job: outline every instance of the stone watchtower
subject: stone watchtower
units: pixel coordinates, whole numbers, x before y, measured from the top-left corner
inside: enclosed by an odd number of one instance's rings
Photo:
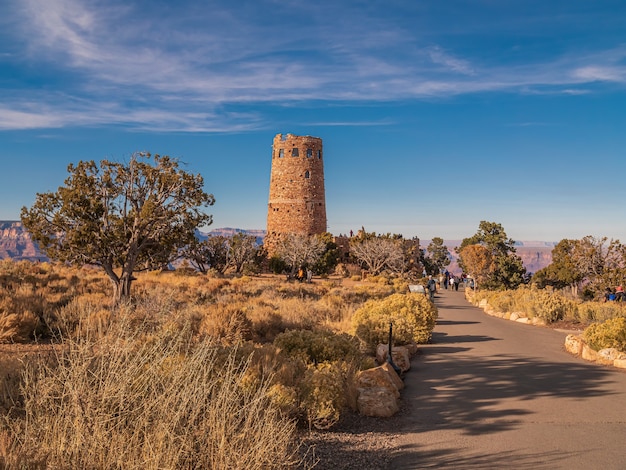
[[[310,235],[323,233],[327,230],[323,162],[322,139],[315,137],[277,134],[274,138],[273,143],[266,240],[265,245],[271,255],[276,240],[283,234],[295,234]]]

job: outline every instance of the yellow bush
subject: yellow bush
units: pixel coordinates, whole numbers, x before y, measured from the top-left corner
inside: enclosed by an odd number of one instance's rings
[[[436,307],[422,294],[394,294],[384,299],[368,301],[356,311],[352,319],[353,328],[356,335],[370,351],[374,350],[378,344],[388,342],[389,324],[393,323],[393,344],[426,343],[430,340],[437,316]]]
[[[619,317],[607,320],[602,323],[595,323],[586,328],[583,334],[585,340],[595,351],[607,348],[615,348],[626,353],[626,318]]]
[[[597,302],[594,301],[590,302],[584,302],[578,305],[578,316],[580,320],[584,322],[604,321],[613,318],[623,317],[626,316],[626,302]]]
[[[330,331],[322,330],[292,330],[278,335],[273,344],[284,351],[289,356],[302,359],[306,362],[311,363],[332,362],[342,360],[359,360],[360,356],[359,345],[358,339],[347,334],[337,334]]]
[[[302,406],[310,426],[320,429],[326,429],[331,427],[339,420],[342,410],[347,405],[343,376],[345,370],[340,363],[324,363],[316,365],[312,364],[308,366],[300,389]]]
[[[479,291],[474,294],[473,303],[479,303],[481,299],[487,299],[488,304],[495,309],[501,312],[511,312],[516,311],[524,313],[527,317],[531,318],[535,317],[543,319],[547,324],[564,319],[566,317],[572,317],[576,314],[577,308],[576,302],[568,299],[557,293],[546,290],[533,287],[520,286],[517,290],[493,291]]]

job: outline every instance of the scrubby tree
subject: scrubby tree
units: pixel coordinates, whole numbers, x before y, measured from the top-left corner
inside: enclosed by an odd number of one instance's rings
[[[229,261],[229,238],[219,235],[217,236],[210,236],[204,240],[200,240],[196,238],[182,251],[182,256],[190,261],[190,262],[199,272],[206,273],[209,269],[213,269],[222,275],[226,271]]]
[[[437,267],[437,272],[441,272],[446,267],[450,264],[450,253],[448,249],[444,244],[444,240],[439,237],[434,237],[429,244],[427,248],[428,255],[432,261],[432,264]]]
[[[419,260],[423,268],[422,274],[432,275],[436,275],[440,272],[438,267],[434,263],[432,259],[426,253],[426,249],[420,249]]]
[[[309,236],[301,234],[284,234],[280,239],[277,246],[276,255],[286,263],[291,270],[292,274],[301,266],[314,266],[320,259],[326,248],[326,243],[319,237],[315,235]]]
[[[386,270],[393,272],[403,272],[405,265],[405,259],[402,240],[383,237],[367,238],[362,241],[355,237],[350,240],[350,249],[351,255],[359,261],[361,265],[369,271],[372,275],[376,275]]]
[[[245,267],[253,264],[257,253],[259,249],[255,236],[242,233],[237,233],[232,236],[228,242],[229,246],[229,258],[228,265],[234,269],[235,273],[241,273]]]
[[[177,258],[181,250],[194,240],[196,227],[211,224],[211,216],[204,212],[203,208],[214,204],[214,197],[203,190],[204,180],[199,174],[194,175],[179,169],[178,159],[141,152],[133,154],[128,163],[83,161],[68,166],[69,175],[64,184],[55,192],[38,193],[32,208],[23,207],[21,213],[22,222],[34,239],[50,258],[78,265],[93,265],[101,267],[112,281],[116,301],[130,295],[134,272],[162,267]]]
[[[325,246],[324,250],[317,262],[315,264],[313,270],[316,274],[328,274],[334,271],[340,259],[340,252],[337,245],[334,241],[332,234],[327,232],[317,235],[318,238]]]
[[[552,252],[552,263],[536,273],[532,280],[540,287],[549,285],[559,289],[570,285],[575,295],[584,283],[586,291],[597,296],[602,295],[607,287],[613,287],[626,282],[626,247],[617,240],[600,237],[586,236],[579,240],[564,239],[559,242]]]
[[[483,282],[483,287],[489,289],[511,289],[515,288],[526,281],[526,270],[520,257],[515,254],[516,250],[514,244],[514,240],[508,238],[501,224],[485,221],[481,221],[477,233],[471,237],[467,238],[463,240],[460,247],[455,250],[460,254],[466,246],[481,245],[489,251],[494,264],[493,269],[489,276]],[[465,260],[461,254],[458,261],[460,265],[466,272],[470,272],[465,264]]]
[[[579,271],[572,256],[574,248],[578,242],[577,240],[563,239],[552,249],[552,259],[551,264],[541,269],[534,274],[532,278],[532,282],[541,288],[551,286],[557,289],[561,289],[569,286],[574,294],[577,294],[579,283],[584,279],[584,275]]]
[[[491,253],[487,248],[479,244],[474,244],[463,247],[459,252],[459,256],[463,261],[464,269],[469,275],[473,277],[476,283],[475,286],[481,285],[487,281],[495,270],[496,266]]]

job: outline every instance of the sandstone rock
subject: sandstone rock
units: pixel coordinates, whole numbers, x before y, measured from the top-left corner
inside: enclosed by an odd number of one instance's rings
[[[410,356],[414,356],[418,351],[419,348],[418,348],[417,344],[413,343],[409,343],[411,344],[405,345],[405,346],[408,350]]]
[[[393,384],[398,390],[402,390],[405,386],[403,381],[398,375],[394,369],[393,369],[389,363],[385,363],[379,367],[385,371]]]
[[[478,303],[479,308],[481,308],[485,309],[488,305],[487,299],[483,299]]]
[[[379,417],[391,417],[399,411],[399,407],[397,397],[388,389],[384,387],[376,387],[374,388],[370,388],[358,389],[359,392],[357,400],[357,405],[359,413],[366,416]]]
[[[510,320],[513,321],[517,321],[520,317],[518,313],[516,312],[512,312],[509,317]]]
[[[539,326],[546,326],[546,323],[544,319],[537,317],[533,317],[531,321],[532,325]]]
[[[626,359],[626,354],[622,352],[615,348],[606,348],[598,351],[598,356],[602,359],[611,363],[617,359]]]
[[[395,396],[399,397],[399,390],[404,389],[404,384],[396,372],[386,361],[385,363],[380,366],[360,372],[357,377],[357,389],[374,388],[384,387],[387,388],[393,392]]]
[[[617,359],[613,361],[613,365],[614,367],[626,369],[626,359]]]
[[[392,359],[395,365],[399,367],[402,372],[407,372],[410,368],[410,358],[409,349],[405,346],[396,346],[392,348]],[[388,344],[378,344],[376,352],[376,361],[380,364],[386,363],[388,355]]]
[[[595,362],[598,358],[598,353],[586,344],[583,344],[582,350],[581,353],[581,357],[586,360]]]
[[[583,343],[582,339],[578,336],[568,334],[565,340],[565,347],[566,351],[572,354],[579,356],[582,354]]]
[[[524,324],[530,324],[531,322],[529,318],[523,317],[518,317],[518,320],[517,318],[516,322]]]

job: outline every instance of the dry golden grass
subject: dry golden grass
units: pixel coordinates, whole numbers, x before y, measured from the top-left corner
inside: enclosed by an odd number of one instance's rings
[[[60,265],[0,262],[0,340],[28,342],[43,341],[57,344],[54,357],[29,357],[0,350],[0,468],[284,468],[296,463],[293,443],[295,420],[319,427],[332,426],[344,406],[355,406],[354,373],[368,361],[353,359],[318,364],[288,355],[271,343],[286,330],[323,330],[338,333],[350,332],[352,314],[369,299],[380,299],[405,287],[382,279],[356,283],[348,279],[318,280],[311,284],[286,281],[283,276],[268,276],[228,278],[156,272],[138,274],[133,286],[133,299],[118,305],[112,303],[110,282],[101,272],[91,268],[73,269]]]
[[[208,341],[191,343],[186,331],[164,332],[147,342],[141,329],[130,328],[127,322],[133,319],[124,319],[117,322],[105,338],[94,340],[87,338],[65,341],[54,364],[42,363],[28,368],[24,376],[23,419],[6,420],[1,428],[0,463],[9,468],[123,468],[128,469],[195,468],[286,468],[297,463],[293,438],[295,423],[281,414],[269,396],[270,376],[261,376],[252,387],[244,380],[249,370],[249,358],[239,356],[236,349],[225,351]]]

